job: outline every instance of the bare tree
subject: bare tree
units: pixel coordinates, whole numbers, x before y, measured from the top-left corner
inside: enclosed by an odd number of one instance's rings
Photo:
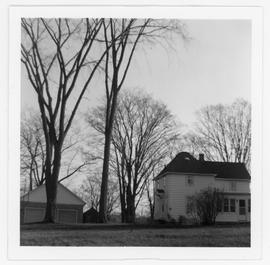
[[[45,141],[42,128],[42,124],[39,116],[31,113],[30,117],[23,116],[21,123],[21,130],[20,143],[21,141],[20,150],[20,156],[21,164],[20,162],[21,172],[21,176],[24,180],[24,184],[29,185],[25,192],[31,190],[35,187],[43,184],[45,180]]]
[[[22,32],[21,53],[21,62],[25,67],[29,81],[36,94],[42,122],[42,126],[45,140],[45,172],[47,201],[46,212],[44,222],[54,222],[55,218],[55,207],[57,191],[57,184],[61,165],[62,151],[63,145],[81,101],[96,71],[100,65],[106,53],[106,47],[101,52],[95,45],[96,43],[100,44],[97,39],[103,24],[103,19],[48,19],[38,18],[30,19],[22,18],[21,23]]]
[[[21,170],[22,186],[28,185],[28,188],[24,188],[24,193],[30,191],[34,188],[45,183],[45,170],[46,166],[45,161],[46,154],[45,153],[46,144],[43,132],[41,117],[37,111],[31,109],[31,110],[23,112],[23,116],[21,122],[21,137],[20,141],[21,143],[20,148]],[[78,126],[76,130],[72,129],[65,142],[62,149],[62,163],[60,176],[63,176],[57,180],[61,182],[73,176],[77,173],[80,173],[87,164],[87,162],[82,162],[78,158],[80,153],[80,149],[78,145],[80,142],[79,138],[80,136]]]
[[[88,176],[83,182],[79,189],[75,191],[86,203],[88,208],[94,207],[93,208],[97,210],[99,206],[100,192],[101,180],[100,176],[100,172],[94,172],[94,173]],[[107,200],[108,200],[107,205],[108,205],[106,215],[108,218],[112,212],[118,207],[119,207],[119,199],[118,184],[116,180],[110,179],[108,183],[108,187],[109,185]]]
[[[245,163],[248,169],[250,164],[251,131],[251,108],[250,103],[242,99],[238,99],[231,105],[213,105],[202,108],[197,114],[198,118],[197,126],[194,132],[190,133],[186,136],[186,140],[192,153],[204,153],[209,160],[220,160],[226,162],[238,162]]]
[[[140,91],[134,92],[125,91],[119,98],[118,105],[116,111],[112,135],[113,152],[111,158],[110,164],[112,172],[118,177],[121,207],[122,217],[122,222],[134,222],[136,209],[144,193],[149,178],[157,167],[163,161],[170,155],[172,143],[178,140],[179,135],[176,124],[173,117],[165,105],[160,102],[154,100],[149,96]],[[94,110],[88,121],[98,132],[104,133],[104,122],[106,111],[103,105]]]
[[[105,70],[106,107],[105,128],[104,154],[102,176],[102,177],[99,218],[100,218],[100,222],[106,222],[106,199],[108,187],[107,183],[108,181],[110,150],[113,124],[117,103],[117,98],[120,90],[124,83],[133,58],[136,50],[140,42],[148,40],[151,44],[158,43],[165,33],[177,32],[184,36],[180,22],[176,20],[167,20],[141,19],[109,19],[103,21],[104,40],[107,48],[104,71]]]

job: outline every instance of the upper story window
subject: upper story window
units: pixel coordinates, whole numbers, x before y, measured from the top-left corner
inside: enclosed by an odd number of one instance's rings
[[[231,181],[229,185],[230,185],[230,190],[232,191],[236,191],[237,189],[237,182],[235,181]]]
[[[192,176],[186,176],[186,186],[193,186],[194,184],[194,177]]]

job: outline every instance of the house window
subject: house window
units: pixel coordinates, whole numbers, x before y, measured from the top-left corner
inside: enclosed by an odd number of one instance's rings
[[[236,199],[230,199],[230,212],[235,212],[236,207],[235,200]]]
[[[248,199],[248,212],[250,212],[251,208],[251,201],[252,200]]]
[[[217,205],[217,212],[222,212],[222,201],[220,200],[218,200]]]
[[[246,201],[244,199],[240,199],[239,202],[239,214],[241,215],[245,215],[246,213]]]
[[[235,181],[231,181],[230,184],[230,190],[232,191],[236,191],[237,189],[237,182]]]
[[[224,210],[223,208],[224,212],[229,212],[229,201],[226,197],[224,200],[224,206],[223,204],[224,208]]]
[[[193,186],[194,184],[194,180],[193,176],[187,176],[186,179],[186,185],[189,186]]]

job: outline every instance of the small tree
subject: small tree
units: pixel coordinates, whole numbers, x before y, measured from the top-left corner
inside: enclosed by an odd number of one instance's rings
[[[223,200],[223,193],[217,188],[213,188],[209,187],[207,188],[202,190],[194,195],[189,197],[187,203],[187,213],[196,220],[198,220],[200,224],[206,225],[210,225],[215,223],[218,212]]]
[[[87,176],[82,183],[78,190],[75,190],[76,194],[78,194],[86,203],[88,208],[94,207],[93,208],[98,211],[99,205],[100,191],[101,183],[100,172],[96,171]],[[109,219],[110,216],[115,209],[119,207],[119,199],[118,184],[117,179],[114,179],[110,178],[108,185],[107,204],[107,208],[106,217]]]

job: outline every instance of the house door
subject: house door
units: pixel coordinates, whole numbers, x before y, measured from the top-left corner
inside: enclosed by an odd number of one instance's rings
[[[246,200],[243,199],[239,199],[239,221],[246,221]]]

